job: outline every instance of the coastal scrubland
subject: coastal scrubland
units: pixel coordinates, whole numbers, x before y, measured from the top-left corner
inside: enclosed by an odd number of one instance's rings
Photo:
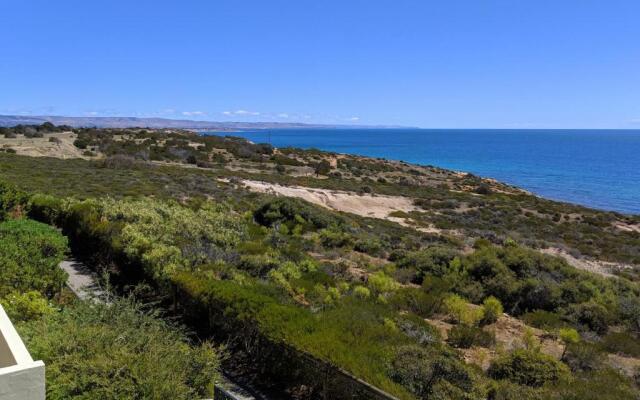
[[[186,131],[135,129],[75,129],[75,147],[87,153],[83,158],[30,157],[0,152],[0,206],[5,224],[35,223],[26,218],[57,226],[68,239],[74,253],[107,273],[119,291],[143,283],[146,297],[151,297],[204,338],[227,343],[231,356],[225,361],[226,369],[251,372],[256,385],[268,386],[293,398],[342,398],[353,387],[334,378],[333,367],[401,399],[635,399],[638,395],[640,352],[636,343],[640,328],[640,289],[637,272],[640,261],[640,218],[546,200],[509,185],[463,173],[405,163],[301,149],[279,149],[233,137],[202,136]],[[184,344],[198,361],[215,367],[215,357],[186,340],[184,333],[158,316],[145,314],[128,299],[122,319],[104,317],[110,311],[98,309],[93,317],[99,326],[129,323],[127,318],[158,321],[130,323],[169,335]],[[250,183],[337,193],[332,201],[400,197],[404,206],[369,212],[346,212],[330,202],[307,202],[292,192],[257,190]],[[47,358],[56,363],[55,346],[37,341],[39,329],[84,330],[78,321],[90,318],[82,307],[63,310],[36,316],[23,331],[37,349],[54,348]],[[193,368],[183,370],[184,387],[202,391],[204,382]],[[38,288],[44,299],[55,299],[62,287],[58,276],[54,288]],[[596,273],[576,268],[575,259],[592,262],[601,267]],[[49,131],[41,139],[70,133]],[[142,397],[159,398],[155,392]]]
[[[5,187],[2,191],[2,207],[14,213],[0,217],[0,303],[14,323],[34,358],[46,361],[47,399],[89,398],[113,399],[132,398],[166,398],[189,399],[211,395],[219,361],[218,350],[208,343],[197,344],[188,338],[184,329],[165,319],[156,311],[130,298],[110,298],[109,304],[78,300],[65,288],[66,274],[58,265],[68,251],[68,241],[60,232],[52,227],[24,217],[19,208],[6,207],[16,193],[8,193]]]

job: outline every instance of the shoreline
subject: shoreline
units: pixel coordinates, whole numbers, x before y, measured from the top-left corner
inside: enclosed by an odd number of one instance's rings
[[[625,216],[636,217],[640,216],[640,211],[624,210],[611,207],[599,206],[592,203],[588,203],[541,193],[520,184],[492,176],[459,169],[445,167],[438,165],[422,163],[387,157],[379,157],[360,153],[350,152],[340,152],[312,146],[303,147],[297,146],[276,146],[272,144],[275,149],[291,148],[305,150],[316,149],[331,155],[344,156],[359,157],[376,160],[381,160],[392,163],[398,163],[408,165],[413,165],[425,168],[433,168],[440,169],[447,172],[457,174],[458,176],[473,175],[485,180],[493,181],[511,188],[541,199],[585,208],[602,212],[609,212]],[[236,136],[247,140],[252,143],[269,144],[261,140],[257,140],[244,136]],[[266,129],[264,132],[255,132],[241,131],[233,132],[241,135],[246,134],[269,134]],[[460,129],[463,131],[477,130],[475,129]],[[628,130],[632,131],[636,131],[640,134],[640,130]],[[483,132],[485,129],[476,129]],[[214,130],[208,132],[215,134]],[[198,132],[199,135],[206,132]],[[216,136],[227,136],[225,134]],[[575,129],[577,132],[582,130]],[[284,131],[279,128],[278,131]],[[486,129],[488,131],[494,130]]]

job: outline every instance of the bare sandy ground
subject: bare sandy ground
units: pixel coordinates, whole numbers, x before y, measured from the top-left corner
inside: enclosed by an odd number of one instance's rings
[[[8,139],[4,137],[0,138],[0,148],[11,148],[15,150],[17,154],[34,157],[54,157],[63,159],[74,158],[88,158],[82,155],[83,151],[74,146],[73,142],[75,138],[74,134],[70,132],[58,133],[47,134],[42,138],[26,138],[20,134],[17,138]],[[50,142],[48,138],[53,137],[58,138],[59,142]]]
[[[264,182],[246,180],[241,182],[250,190],[263,193],[271,193],[277,195],[300,198],[335,211],[341,211],[363,216],[384,219],[427,233],[443,233],[438,229],[431,227],[422,227],[413,225],[410,220],[389,215],[395,211],[408,212],[418,209],[413,205],[413,199],[401,196],[371,195],[360,195],[354,192],[338,191],[297,186],[285,186]],[[616,270],[631,268],[629,265],[575,257],[569,253],[559,248],[549,248],[539,250],[547,254],[564,258],[569,264],[578,269],[598,274],[607,277],[613,277]]]
[[[619,221],[614,223],[614,227],[619,230],[625,232],[636,232],[640,233],[640,225],[633,224],[629,224],[622,222]]]
[[[559,248],[547,248],[545,249],[540,249],[541,252],[551,255],[563,258],[572,266],[576,268],[598,274],[607,277],[611,277],[616,276],[612,273],[617,270],[632,268],[632,266],[623,264],[589,259],[580,259]]]
[[[483,328],[484,330],[495,333],[496,342],[496,346],[490,349],[474,346],[468,349],[460,349],[466,362],[480,366],[485,372],[489,367],[491,361],[497,357],[501,351],[510,350],[521,348],[525,345],[523,340],[526,331],[530,331],[533,336],[539,342],[541,351],[558,359],[561,357],[564,347],[559,340],[547,334],[542,330],[526,325],[524,322],[506,314],[502,314],[496,322]],[[441,315],[437,315],[430,319],[425,320],[437,328],[444,339],[446,339],[448,331],[454,326],[447,322],[445,316]],[[470,305],[475,308],[479,306]]]
[[[412,199],[406,197],[396,196],[377,195],[373,196],[368,194],[360,195],[353,192],[339,191],[293,186],[284,186],[270,183],[248,180],[243,180],[242,183],[251,190],[263,193],[270,193],[283,196],[294,197],[300,198],[315,204],[337,211],[346,212],[363,216],[398,221],[388,215],[395,211],[409,212],[415,210]]]

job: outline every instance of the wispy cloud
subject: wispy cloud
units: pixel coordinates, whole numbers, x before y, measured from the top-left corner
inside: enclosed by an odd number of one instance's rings
[[[360,120],[360,117],[355,116],[348,119],[351,120],[349,121],[356,122]]]
[[[285,113],[279,113],[277,116],[280,118],[289,118],[289,114]]]
[[[633,118],[635,119],[631,119],[629,122],[629,123],[634,124],[640,124],[640,118]]]
[[[262,114],[260,112],[244,110],[245,109],[238,109],[240,110],[230,111],[223,111],[222,114],[225,115],[229,116],[233,115],[240,116],[258,116]]]
[[[181,114],[185,116],[203,116],[207,114],[206,112],[200,111],[182,111],[182,113]]]
[[[86,117],[87,116],[98,116],[100,113],[97,111],[88,111],[84,113]]]

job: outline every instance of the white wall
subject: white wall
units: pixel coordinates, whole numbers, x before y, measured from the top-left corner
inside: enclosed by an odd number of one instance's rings
[[[45,400],[45,367],[43,361],[33,361],[22,341],[1,305],[0,308],[0,400]]]

